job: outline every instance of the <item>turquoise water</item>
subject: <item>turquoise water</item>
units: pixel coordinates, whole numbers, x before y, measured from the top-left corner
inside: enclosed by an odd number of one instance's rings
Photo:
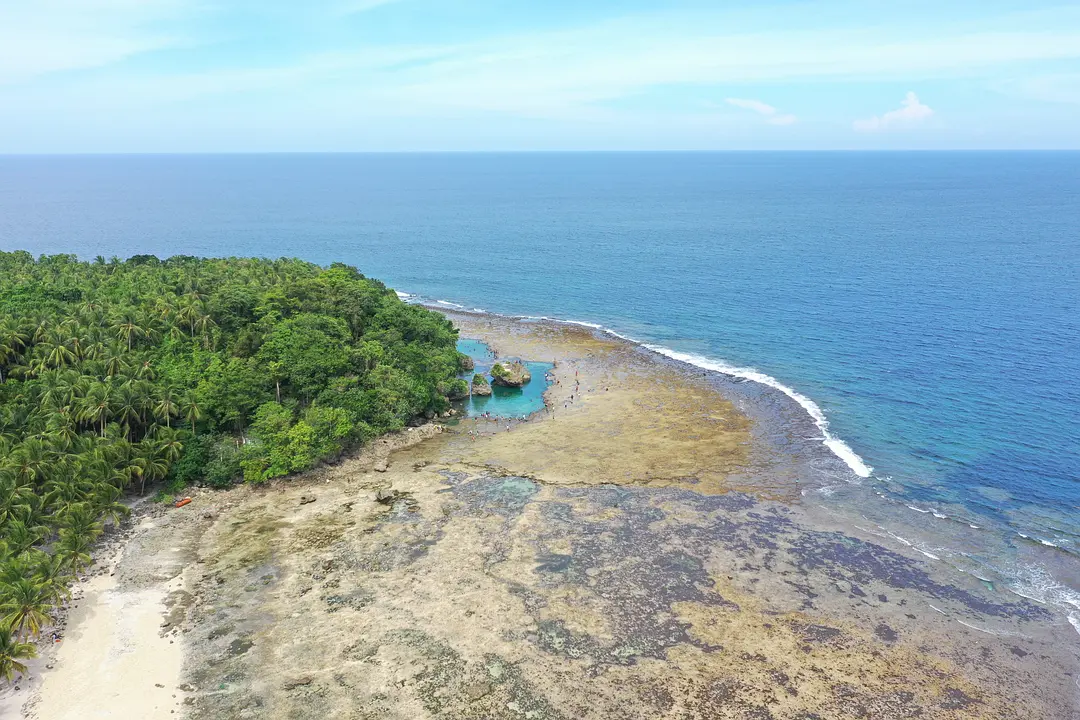
[[[1029,595],[1080,610],[1080,419],[1080,153],[557,153],[541,154],[0,157],[0,248],[81,255],[171,254],[297,256],[324,264],[340,260],[417,297],[508,314],[560,317],[602,325],[695,364],[774,384],[796,396],[806,426],[795,431],[841,461],[817,463],[801,480],[820,491],[809,499],[855,515],[895,546],[894,535],[936,558]]]
[[[531,375],[531,381],[521,388],[510,388],[492,385],[492,395],[485,397],[471,397],[454,404],[468,417],[476,417],[486,413],[496,417],[521,419],[544,408],[543,394],[549,384],[546,380],[546,374],[553,369],[553,364],[527,361],[523,362]],[[458,342],[458,350],[473,358],[475,365],[474,370],[459,376],[470,383],[474,374],[483,374],[491,381],[490,370],[496,361],[491,354],[490,348],[483,342],[472,339],[463,339]]]

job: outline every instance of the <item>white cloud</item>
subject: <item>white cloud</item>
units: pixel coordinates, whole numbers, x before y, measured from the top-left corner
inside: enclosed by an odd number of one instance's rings
[[[914,127],[919,125],[929,118],[934,115],[934,110],[922,103],[914,92],[909,91],[902,103],[902,107],[868,119],[856,120],[853,124],[854,129],[861,132],[873,132]]]
[[[751,99],[727,98],[726,101],[730,105],[755,112],[762,116],[768,124],[780,126],[784,126],[794,124],[797,120],[796,115],[779,113],[776,108],[759,100]]]

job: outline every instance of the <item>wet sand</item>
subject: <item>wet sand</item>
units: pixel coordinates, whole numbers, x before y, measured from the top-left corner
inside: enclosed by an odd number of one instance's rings
[[[134,645],[172,639],[184,649],[182,674],[159,692],[177,695],[174,718],[616,718],[621,719],[1076,718],[1077,644],[1043,607],[1013,595],[987,592],[920,559],[882,547],[857,531],[801,505],[796,471],[763,460],[754,422],[703,376],[583,328],[454,315],[465,336],[483,339],[503,356],[558,362],[545,411],[512,423],[449,419],[445,432],[418,428],[379,443],[356,457],[288,481],[201,495],[187,508],[169,511],[133,539],[117,574],[126,587],[155,588],[168,617],[135,630]],[[155,688],[151,672],[114,675],[94,660],[104,613],[90,611],[72,627],[69,661],[87,688],[118,681],[142,697]],[[83,717],[127,717],[104,691],[85,703]],[[393,488],[394,498],[379,503],[376,492]],[[45,690],[62,684],[46,673]]]

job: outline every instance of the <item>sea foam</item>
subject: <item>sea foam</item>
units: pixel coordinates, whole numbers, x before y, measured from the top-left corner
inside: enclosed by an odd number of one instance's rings
[[[874,469],[868,464],[843,441],[830,433],[829,424],[823,411],[814,401],[769,375],[752,368],[738,367],[697,355],[676,351],[662,346],[643,343],[643,346],[652,351],[678,361],[731,376],[747,379],[770,387],[783,393],[796,402],[808,413],[822,434],[824,445],[838,457],[859,477],[868,478]]]

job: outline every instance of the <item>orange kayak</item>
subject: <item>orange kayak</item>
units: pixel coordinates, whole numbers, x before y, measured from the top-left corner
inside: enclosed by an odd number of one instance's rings
[[[179,508],[184,506],[192,502],[192,497],[187,497],[181,500],[180,500],[175,503],[175,507]]]

